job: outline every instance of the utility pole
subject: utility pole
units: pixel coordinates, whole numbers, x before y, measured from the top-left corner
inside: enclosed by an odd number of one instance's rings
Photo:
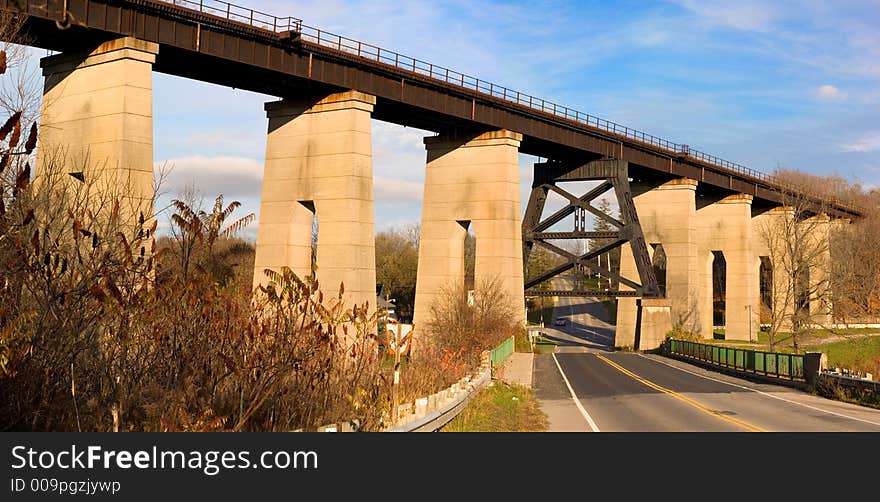
[[[400,332],[401,326],[400,321],[396,323],[394,352],[395,354],[395,361],[393,377],[392,394],[392,410],[393,424],[396,424],[398,418],[399,394],[398,388],[400,380],[400,374],[399,370],[400,364]]]
[[[752,307],[751,303],[747,305],[747,307],[749,311],[748,321],[749,329],[749,341],[752,342]]]

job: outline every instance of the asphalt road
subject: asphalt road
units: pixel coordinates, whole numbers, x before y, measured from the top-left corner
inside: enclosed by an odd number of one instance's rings
[[[535,362],[536,395],[550,418],[551,430],[570,431],[795,431],[880,431],[880,411],[814,396],[798,390],[780,386],[752,382],[709,371],[678,361],[657,356],[632,353],[562,353],[537,355]]]
[[[549,418],[551,431],[721,431],[880,431],[880,411],[815,396],[796,389],[740,379],[660,356],[613,351],[614,327],[604,319],[605,308],[594,299],[560,298],[555,316],[567,317],[566,326],[545,328],[545,335],[560,344],[554,354],[536,354],[533,379],[537,398]]]
[[[589,299],[569,297],[560,297],[557,302],[553,317],[545,322],[544,337],[556,342],[562,351],[582,351],[586,349],[607,350],[612,350],[614,343],[615,328],[604,305],[596,299]],[[562,289],[570,288],[569,279],[565,278],[553,279],[555,288]],[[557,317],[564,317],[565,325],[557,326],[553,323]]]

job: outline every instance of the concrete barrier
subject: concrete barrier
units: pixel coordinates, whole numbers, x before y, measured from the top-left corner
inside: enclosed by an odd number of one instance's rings
[[[411,402],[405,403],[398,406],[396,424],[382,431],[385,432],[432,432],[438,430],[457,416],[477,392],[491,381],[491,357],[489,351],[483,351],[480,368],[473,374],[465,376],[447,388],[430,395],[418,398]],[[325,425],[317,428],[317,432],[356,432],[360,425],[357,419],[343,423]]]
[[[473,395],[491,381],[491,355],[489,351],[485,351],[482,355],[481,366],[473,375],[468,375],[453,383],[450,387],[432,395],[416,399],[413,403],[408,403],[404,410],[398,410],[399,414],[395,425],[385,430],[385,432],[432,432],[438,430],[457,416],[464,408]]]

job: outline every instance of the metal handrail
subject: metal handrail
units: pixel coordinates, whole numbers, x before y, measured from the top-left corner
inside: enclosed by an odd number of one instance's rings
[[[862,208],[843,202],[837,197],[814,193],[790,183],[786,183],[771,175],[692,149],[686,144],[680,144],[533,96],[498,85],[443,67],[369,44],[305,25],[302,20],[292,17],[279,17],[219,0],[158,0],[158,1],[276,33],[291,32],[299,34],[302,40],[330,49],[371,61],[386,64],[401,70],[456,86],[536,111],[605,131],[609,133],[668,151],[676,157],[690,157],[762,183],[770,187],[786,188],[855,212],[861,212]]]
[[[718,366],[754,374],[789,380],[805,380],[804,369],[804,356],[799,354],[772,352],[715,345],[683,340],[669,339],[666,346],[669,353]]]

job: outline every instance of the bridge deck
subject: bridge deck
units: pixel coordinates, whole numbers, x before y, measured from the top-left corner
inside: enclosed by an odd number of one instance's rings
[[[437,132],[459,131],[463,134],[488,129],[510,129],[523,134],[521,152],[552,159],[585,162],[605,156],[629,161],[634,177],[657,178],[689,177],[722,192],[753,194],[757,206],[779,205],[799,189],[784,186],[765,174],[605,120],[390,51],[305,26],[298,18],[281,18],[213,0],[0,0],[0,9],[28,13],[27,29],[33,46],[59,51],[82,49],[111,37],[130,36],[161,44],[155,71],[282,97],[347,89],[359,90],[377,97],[374,118]],[[809,195],[815,206],[836,217],[860,217],[861,210],[836,200]]]

